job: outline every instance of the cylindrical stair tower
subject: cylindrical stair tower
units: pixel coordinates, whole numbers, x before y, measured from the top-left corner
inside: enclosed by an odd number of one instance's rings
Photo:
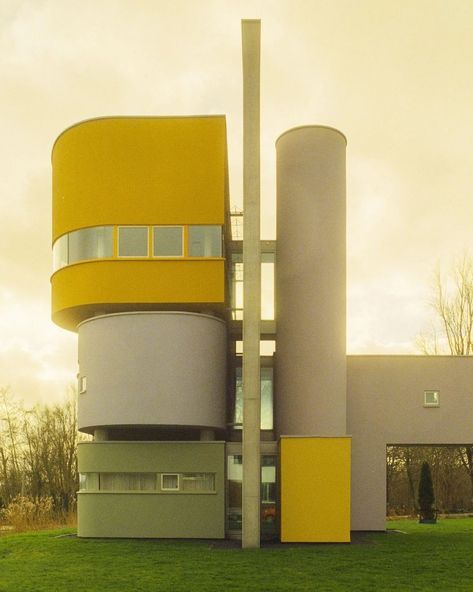
[[[276,270],[277,326],[276,382],[276,428],[278,435],[321,435],[338,436],[346,434],[346,190],[345,169],[346,139],[338,130],[321,126],[308,126],[289,130],[277,139],[277,263]]]

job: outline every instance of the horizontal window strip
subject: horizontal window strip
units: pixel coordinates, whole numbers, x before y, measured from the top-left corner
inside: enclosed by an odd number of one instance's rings
[[[102,259],[139,259],[194,258],[221,258],[223,253],[222,242],[222,226],[216,225],[181,225],[121,226],[101,226],[81,229],[73,231],[57,239],[53,246],[53,272],[69,265],[83,261]]]
[[[132,472],[89,472],[80,474],[80,491],[109,492],[156,492],[195,493],[215,493],[215,473],[160,473],[148,472],[144,473]]]

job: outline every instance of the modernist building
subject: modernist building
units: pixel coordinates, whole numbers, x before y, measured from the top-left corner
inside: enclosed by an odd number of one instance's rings
[[[59,326],[79,333],[78,413],[80,430],[94,438],[79,445],[80,490],[78,495],[79,537],[179,537],[218,538],[238,535],[241,529],[242,486],[241,417],[242,388],[241,377],[241,236],[232,236],[228,191],[225,117],[105,118],[82,122],[61,133],[53,148],[53,236],[52,317]],[[310,125],[285,132],[277,141],[277,241],[262,241],[263,293],[261,380],[261,534],[287,541],[349,541],[350,530],[383,530],[385,514],[385,460],[387,444],[471,444],[473,425],[473,360],[459,357],[346,356],[345,347],[345,137],[335,129]],[[275,277],[276,315],[267,302]]]
[[[242,478],[241,405],[242,237],[233,231],[229,205],[225,120],[224,116],[107,118],[84,121],[61,133],[53,148],[53,238],[52,315],[55,323],[79,334],[78,414],[80,430],[94,438],[79,445],[80,490],[78,495],[79,537],[182,537],[215,538],[238,536],[241,530]],[[277,140],[277,241],[262,241],[263,295],[261,331],[261,534],[287,541],[349,541],[351,530],[384,530],[386,445],[393,444],[469,444],[473,438],[473,366],[470,357],[346,356],[345,137],[335,129],[309,125],[286,132]],[[270,301],[275,288],[275,313]]]

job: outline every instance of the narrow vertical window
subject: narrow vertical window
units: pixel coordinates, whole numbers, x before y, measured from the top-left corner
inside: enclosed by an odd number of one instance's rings
[[[261,320],[274,320],[274,305],[275,297],[274,284],[275,262],[275,253],[262,253],[261,258],[262,258],[261,267]]]
[[[243,270],[242,255],[239,253],[232,253],[232,262],[231,266],[232,272],[232,287],[231,296],[232,316],[233,320],[242,320],[243,316]]]
[[[261,367],[260,371],[261,413],[260,428],[263,430],[269,430],[273,429],[273,367]],[[234,429],[242,429],[243,413],[243,391],[242,368],[238,366],[235,370],[235,397],[234,420]]]
[[[227,526],[228,530],[240,531],[242,527],[242,455],[229,455],[227,458],[227,481],[228,485],[227,504]]]
[[[79,379],[79,393],[82,394],[86,392],[87,390],[87,377],[85,376],[80,376]]]
[[[262,367],[260,372],[261,388],[261,429],[265,429],[269,430],[273,429],[273,367]]]
[[[53,272],[69,264],[68,245],[68,234],[62,236],[56,240],[53,246]]]
[[[261,534],[268,536],[274,536],[277,534],[276,515],[276,497],[277,493],[276,482],[276,475],[277,457],[274,455],[262,455],[261,460]]]

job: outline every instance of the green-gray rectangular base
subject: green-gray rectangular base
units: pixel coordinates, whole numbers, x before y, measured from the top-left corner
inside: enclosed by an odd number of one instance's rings
[[[78,493],[78,537],[180,538],[225,538],[224,509],[224,442],[87,442],[79,444],[79,473],[128,472],[185,473],[215,473],[215,492],[204,493],[168,492],[130,492],[84,491]]]

